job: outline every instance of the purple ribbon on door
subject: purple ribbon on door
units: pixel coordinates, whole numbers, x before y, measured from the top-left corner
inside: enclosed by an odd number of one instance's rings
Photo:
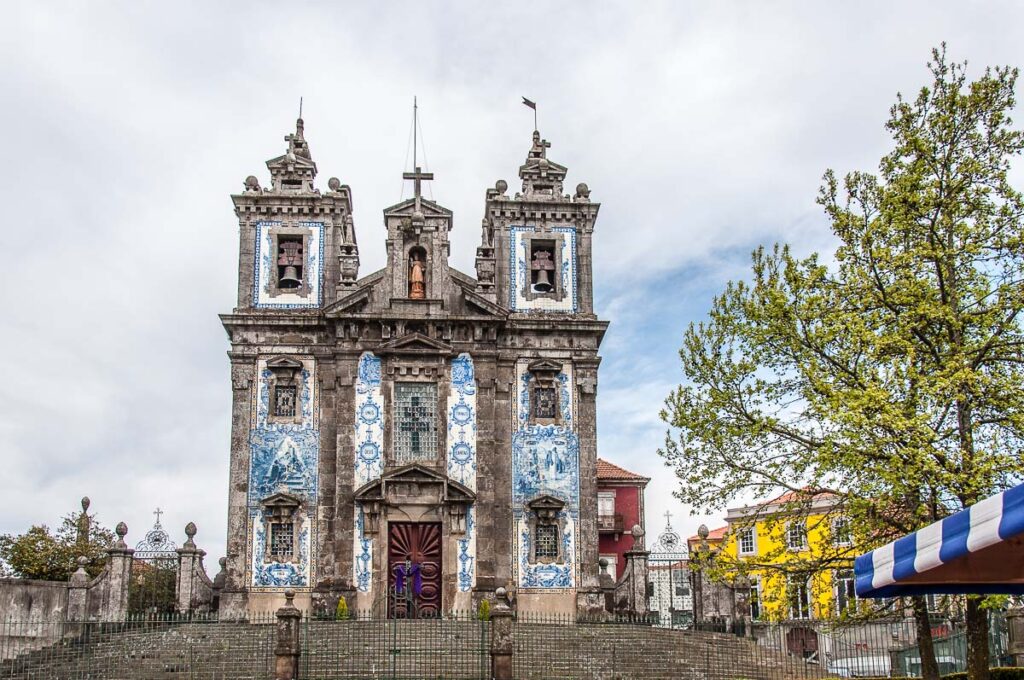
[[[402,594],[405,590],[406,578],[411,576],[412,582],[412,591],[414,595],[419,596],[422,590],[422,579],[420,567],[419,563],[413,563],[407,572],[405,565],[398,565],[395,570],[396,578],[396,594]]]

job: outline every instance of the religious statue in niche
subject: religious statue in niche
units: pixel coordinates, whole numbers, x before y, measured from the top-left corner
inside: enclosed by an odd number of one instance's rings
[[[409,274],[409,299],[426,299],[424,264],[425,257],[421,250],[415,249],[410,253]]]

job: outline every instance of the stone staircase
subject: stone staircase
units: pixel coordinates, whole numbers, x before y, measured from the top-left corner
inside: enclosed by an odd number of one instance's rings
[[[516,680],[801,680],[826,677],[817,667],[755,645],[752,641],[725,634],[670,630],[631,625],[595,624],[516,624],[514,667]],[[0,665],[0,679],[93,680],[263,680],[272,678],[275,625],[211,622],[100,626]],[[489,631],[487,625],[474,621],[313,621],[302,624],[303,648],[299,677],[305,680],[436,679],[457,680],[489,677]]]

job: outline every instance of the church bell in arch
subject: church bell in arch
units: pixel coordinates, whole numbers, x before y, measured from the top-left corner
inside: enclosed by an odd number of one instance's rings
[[[538,250],[534,252],[531,264],[533,272],[533,289],[535,292],[546,293],[552,291],[554,287],[552,282],[550,272],[554,271],[554,263],[551,259],[551,255],[549,251],[545,250]]]
[[[302,243],[297,241],[282,241],[279,245],[278,263],[279,271],[278,287],[285,289],[293,289],[302,287],[302,281],[300,268],[302,263]]]

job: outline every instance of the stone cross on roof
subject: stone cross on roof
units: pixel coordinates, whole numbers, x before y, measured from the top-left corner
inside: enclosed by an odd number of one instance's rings
[[[408,172],[403,173],[403,180],[414,180],[414,187],[415,211],[421,212],[421,180],[434,180],[434,173],[424,173],[419,166],[415,166],[415,172],[410,173]]]

